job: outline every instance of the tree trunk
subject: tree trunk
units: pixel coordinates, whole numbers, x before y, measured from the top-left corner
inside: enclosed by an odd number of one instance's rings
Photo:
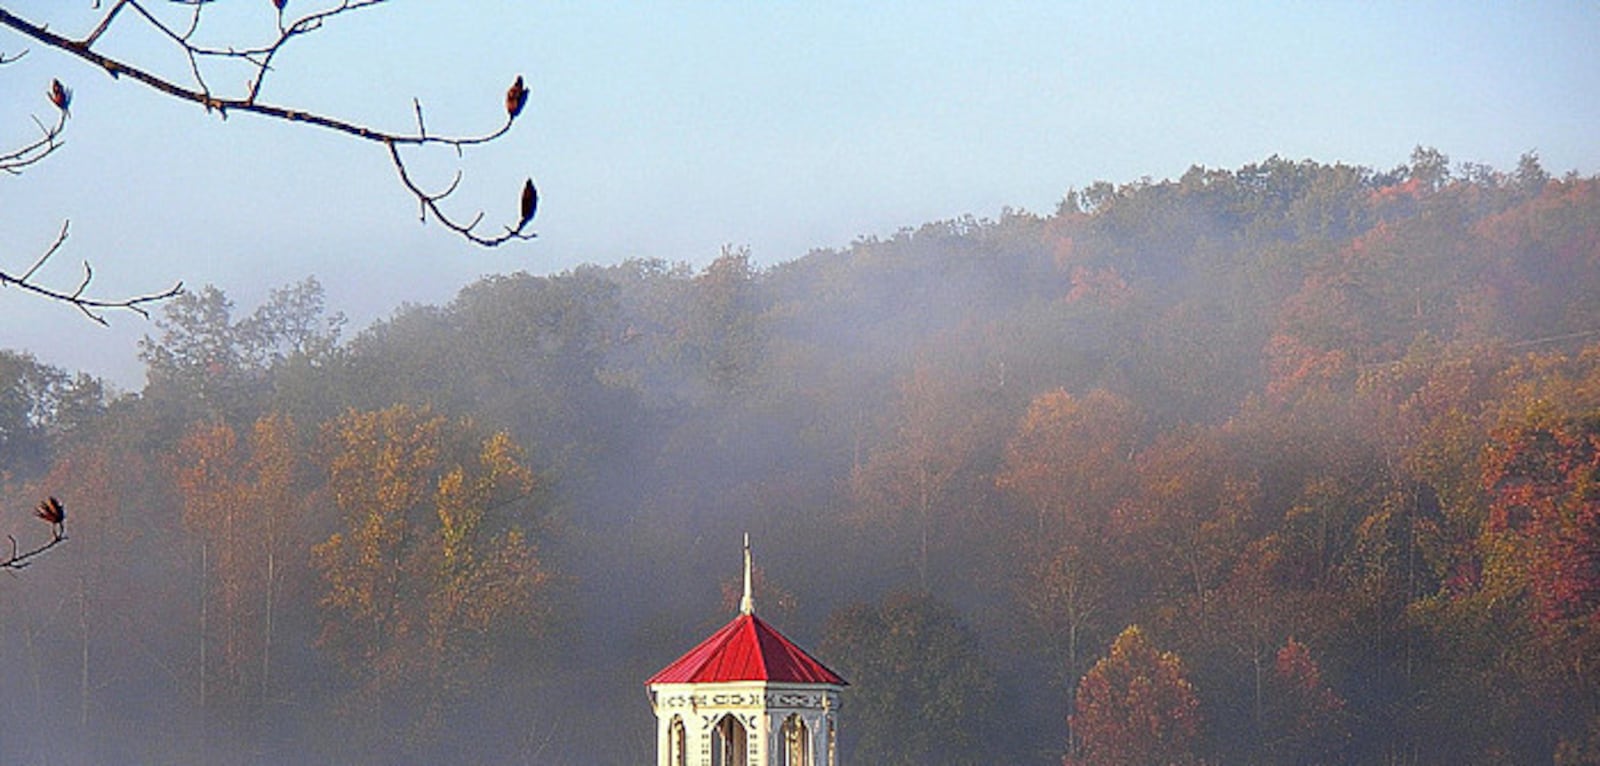
[[[85,577],[80,574],[78,581],[78,596],[80,641],[80,680],[79,729],[82,737],[88,735],[88,715],[90,688],[90,652],[88,615]]]
[[[201,553],[200,594],[198,664],[198,697],[199,713],[197,717],[199,728],[200,763],[208,762],[209,756],[207,740],[208,730],[208,652],[209,584],[208,580],[209,564],[209,547],[207,542],[201,541]]]

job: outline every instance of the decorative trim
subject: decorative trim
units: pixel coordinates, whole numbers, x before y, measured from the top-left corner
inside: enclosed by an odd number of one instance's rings
[[[697,711],[703,708],[727,709],[732,708],[758,708],[792,710],[818,710],[826,712],[835,708],[838,704],[834,694],[810,692],[768,691],[726,692],[680,692],[658,695],[656,699],[657,711],[673,711],[687,709]]]

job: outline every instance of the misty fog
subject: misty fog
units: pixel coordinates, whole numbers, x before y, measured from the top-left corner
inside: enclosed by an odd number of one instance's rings
[[[0,352],[0,475],[7,509],[55,496],[67,507],[67,541],[0,582],[0,763],[399,763],[625,764],[654,762],[654,725],[642,682],[733,616],[742,533],[756,549],[757,599],[763,617],[850,681],[839,717],[844,763],[1126,763],[1155,755],[1116,750],[1112,643],[1162,666],[1192,690],[1192,718],[1168,739],[1185,757],[1210,763],[1584,763],[1600,754],[1600,530],[1592,496],[1600,422],[1600,178],[1551,175],[1528,153],[1517,168],[1452,164],[1424,147],[1392,170],[1271,158],[1233,170],[1195,167],[1174,180],[1102,183],[1068,194],[1057,210],[925,223],[762,268],[747,247],[728,245],[704,268],[645,258],[546,276],[488,276],[445,305],[408,305],[366,328],[346,325],[313,276],[236,306],[219,288],[199,287],[166,304],[139,348],[149,384],[127,393],[17,351]],[[47,534],[44,524],[8,509],[6,529],[26,549]]]

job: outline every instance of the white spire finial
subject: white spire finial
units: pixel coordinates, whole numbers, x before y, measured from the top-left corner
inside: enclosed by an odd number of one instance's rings
[[[749,539],[749,535],[745,532],[744,537],[743,560],[744,567],[743,572],[743,594],[740,604],[740,614],[745,615],[753,615],[754,609],[752,590],[752,564]]]

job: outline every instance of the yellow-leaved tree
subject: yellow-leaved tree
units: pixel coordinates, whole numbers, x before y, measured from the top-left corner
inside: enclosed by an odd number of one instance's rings
[[[393,748],[395,757],[431,743],[459,709],[470,689],[495,663],[497,648],[535,640],[547,624],[552,578],[539,557],[537,542],[546,531],[535,502],[535,477],[521,448],[504,432],[478,438],[469,420],[449,420],[425,408],[397,405],[380,411],[350,412],[324,425],[329,487],[342,518],[339,531],[313,548],[313,559],[323,578],[321,645],[348,674],[352,686],[341,709],[361,731],[402,733],[391,742],[350,744],[371,753]]]

